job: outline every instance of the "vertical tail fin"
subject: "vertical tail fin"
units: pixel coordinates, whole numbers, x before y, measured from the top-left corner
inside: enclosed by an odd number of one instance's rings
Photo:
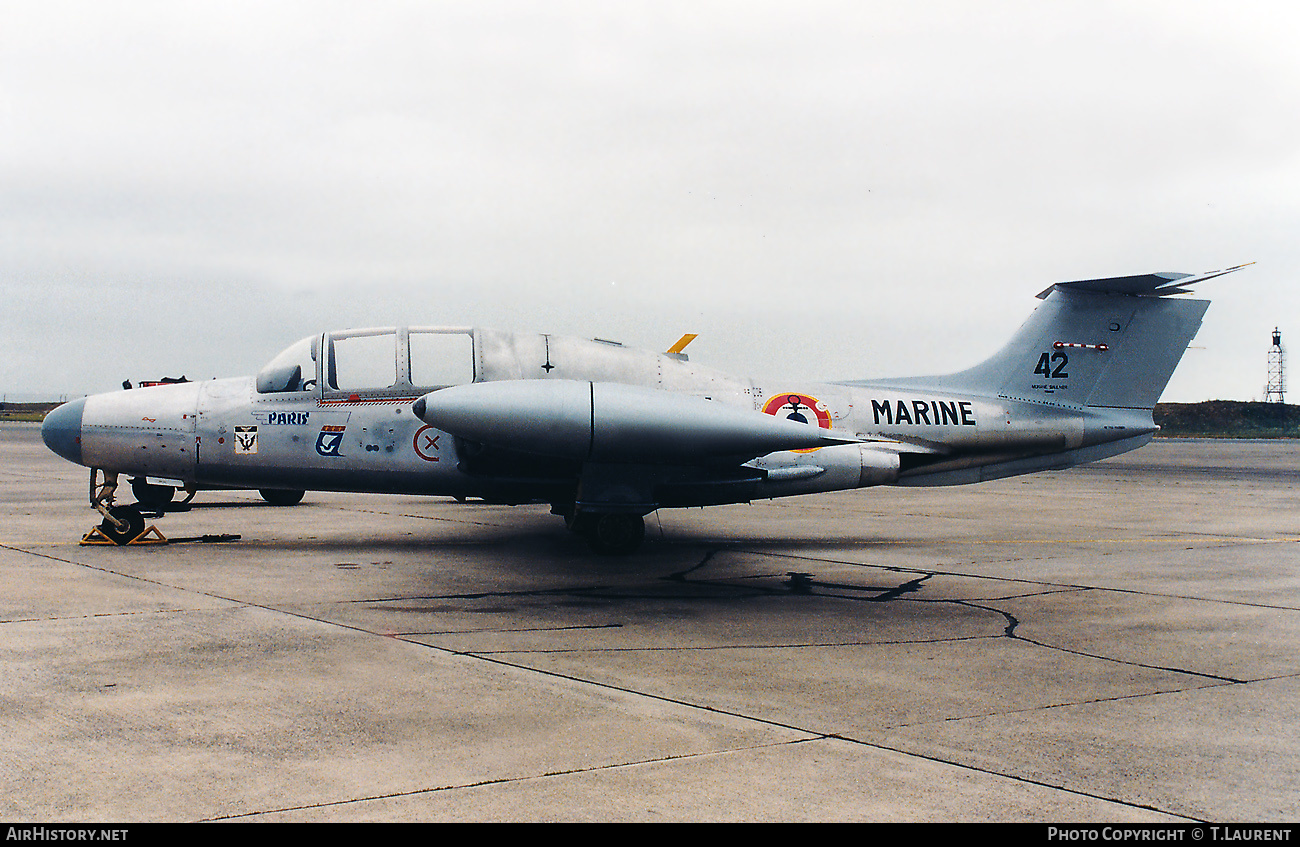
[[[981,364],[960,373],[906,382],[987,394],[1008,399],[1069,406],[1153,409],[1188,345],[1198,329],[1209,302],[1169,296],[1188,292],[1187,286],[1242,267],[1198,276],[1166,273],[1060,283],[1037,295],[1046,302],[1037,308],[1005,347]]]
[[[997,395],[1010,399],[1094,407],[1153,409],[1200,324],[1209,302],[1101,291],[1066,283],[1045,291],[1045,300],[1007,346],[984,365],[997,371],[987,375],[997,383]]]

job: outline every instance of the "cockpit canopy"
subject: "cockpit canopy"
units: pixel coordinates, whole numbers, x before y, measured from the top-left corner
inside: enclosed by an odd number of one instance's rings
[[[473,329],[464,327],[394,327],[338,331],[302,339],[279,354],[259,371],[256,378],[256,389],[259,394],[276,394],[313,391],[324,397],[350,397],[417,396],[439,388],[472,382],[475,376]]]
[[[310,390],[316,383],[316,362],[318,355],[320,336],[314,336],[303,339],[284,350],[259,370],[256,379],[256,388],[258,393],[271,393],[292,392]]]

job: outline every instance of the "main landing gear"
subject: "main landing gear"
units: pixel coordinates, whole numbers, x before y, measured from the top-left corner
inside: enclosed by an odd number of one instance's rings
[[[273,489],[260,489],[258,494],[269,504],[275,506],[294,506],[301,502],[305,495],[305,490]]]
[[[623,555],[633,553],[644,541],[645,529],[644,516],[637,514],[615,513],[591,513],[582,512],[566,517],[566,524],[570,530],[585,537],[595,552],[606,555]]]
[[[148,482],[146,478],[136,477],[130,480],[131,489],[139,505],[146,511],[167,511],[176,496],[178,489],[169,485]],[[301,502],[305,495],[305,491],[296,489],[260,489],[259,493],[265,502],[274,506],[294,506]],[[184,499],[180,501],[180,505],[188,504],[195,496],[197,489],[187,487]]]
[[[130,480],[131,490],[139,505],[149,511],[165,511],[173,502],[177,493],[178,488],[168,485],[148,482],[146,478],[136,477]],[[196,493],[196,489],[185,488],[185,497],[179,502],[182,506],[192,501]]]

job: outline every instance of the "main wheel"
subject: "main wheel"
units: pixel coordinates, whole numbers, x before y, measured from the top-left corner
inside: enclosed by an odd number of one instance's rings
[[[125,545],[143,533],[145,528],[145,522],[141,512],[135,505],[119,505],[109,508],[109,514],[114,518],[124,523],[123,527],[119,529],[113,522],[106,518],[100,525],[100,531],[116,544]]]
[[[139,504],[148,508],[161,508],[172,502],[175,495],[175,488],[165,485],[149,484],[145,478],[136,477],[130,481],[132,491]]]
[[[569,531],[588,538],[595,530],[596,524],[600,516],[589,513],[576,513],[565,516],[566,527]]]
[[[290,506],[297,505],[304,497],[306,491],[300,490],[262,489],[259,492],[263,499],[269,504],[276,506]]]
[[[629,554],[636,550],[644,540],[645,530],[644,517],[633,514],[603,514],[595,517],[591,527],[585,534],[593,549],[598,553],[609,555],[622,555]]]

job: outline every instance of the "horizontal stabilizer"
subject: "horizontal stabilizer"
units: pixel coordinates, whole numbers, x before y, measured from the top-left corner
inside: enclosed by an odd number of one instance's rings
[[[1249,266],[1252,262],[1225,269],[1209,272],[1196,276],[1189,274],[1168,272],[1058,283],[1037,294],[1038,299],[1045,299],[1052,291],[1060,289],[1150,297],[1161,297],[1190,292],[1187,287]]]

